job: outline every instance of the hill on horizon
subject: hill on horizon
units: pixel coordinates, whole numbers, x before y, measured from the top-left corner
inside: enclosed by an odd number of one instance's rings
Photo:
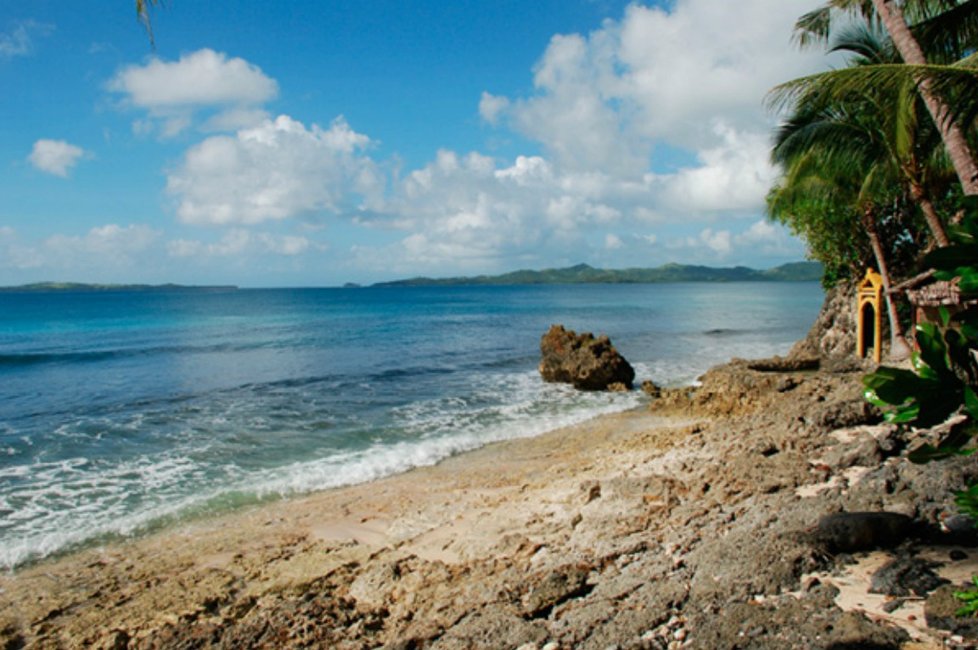
[[[487,275],[441,278],[419,277],[376,283],[374,287],[411,286],[489,285],[609,283],[714,282],[753,281],[816,281],[821,280],[823,269],[819,262],[803,261],[785,264],[765,270],[758,270],[743,266],[727,267],[713,267],[672,263],[652,268],[602,269],[583,264],[557,269],[531,270],[520,270],[498,275]]]

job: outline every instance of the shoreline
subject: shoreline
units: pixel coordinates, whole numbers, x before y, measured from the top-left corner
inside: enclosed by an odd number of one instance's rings
[[[485,648],[732,647],[749,632],[755,647],[832,647],[832,643],[875,643],[879,647],[935,647],[939,636],[923,628],[910,603],[889,613],[867,612],[860,597],[848,604],[830,584],[839,565],[809,535],[821,514],[841,510],[887,510],[935,521],[954,504],[947,488],[977,470],[974,458],[920,468],[879,451],[886,434],[864,409],[855,375],[753,371],[735,362],[708,372],[700,388],[670,391],[657,403],[658,413],[636,408],[535,437],[498,442],[384,479],[281,500],[51,559],[0,576],[0,641],[6,647],[109,647],[266,646]],[[956,572],[978,571],[978,553],[953,565]],[[936,486],[927,470],[948,476]],[[887,493],[879,482],[898,486]],[[844,440],[833,432],[851,431]]]

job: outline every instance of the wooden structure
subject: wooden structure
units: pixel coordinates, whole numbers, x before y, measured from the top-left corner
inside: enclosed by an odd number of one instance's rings
[[[955,278],[949,281],[938,281],[933,279],[935,271],[931,270],[911,278],[890,290],[892,295],[903,293],[913,307],[913,325],[923,322],[939,322],[938,310],[942,307],[947,308],[952,314],[978,304],[977,300],[963,300],[958,285],[959,278]]]
[[[860,282],[857,289],[857,356],[865,359],[871,349],[875,363],[881,363],[882,346],[883,281],[880,275],[871,269],[867,269],[865,277]]]

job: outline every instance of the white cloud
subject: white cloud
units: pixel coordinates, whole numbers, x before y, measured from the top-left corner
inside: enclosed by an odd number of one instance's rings
[[[44,242],[44,248],[49,252],[72,256],[82,255],[106,258],[126,259],[149,248],[160,235],[160,232],[142,224],[132,224],[124,227],[116,224],[108,224],[90,229],[84,236],[53,235]]]
[[[732,248],[732,239],[730,231],[726,230],[715,231],[710,228],[705,228],[700,232],[699,241],[715,253],[721,256],[725,256],[731,252]]]
[[[357,194],[367,203],[383,184],[374,162],[362,152],[370,146],[369,138],[352,130],[343,118],[337,118],[327,130],[315,125],[309,128],[286,115],[253,128],[240,130],[232,136],[213,136],[189,149],[180,165],[168,175],[167,191],[177,199],[177,215],[183,222],[203,224],[253,224],[305,214],[355,209],[353,195]]]
[[[494,96],[487,92],[483,92],[479,104],[479,114],[485,121],[491,124],[496,124],[500,116],[510,103],[506,97]]]
[[[672,174],[653,177],[653,182],[659,186],[659,203],[670,210],[693,213],[759,210],[776,175],[768,161],[770,142],[768,134],[738,132],[719,122],[711,131],[720,139],[719,143],[700,152],[698,156],[699,166],[684,168]]]
[[[67,177],[69,172],[86,153],[83,149],[62,140],[39,139],[35,142],[31,153],[28,157],[28,161],[37,169],[44,172],[62,177]]]
[[[173,257],[218,257],[271,254],[286,256],[295,256],[300,255],[312,249],[323,250],[322,244],[315,244],[306,237],[290,235],[276,235],[269,233],[255,233],[239,228],[234,228],[223,235],[219,242],[207,243],[196,240],[179,239],[168,242],[166,247],[169,255]]]
[[[202,109],[217,109],[217,113],[206,122],[205,128],[212,130],[225,130],[254,125],[267,115],[256,107],[274,98],[278,92],[277,83],[262,72],[260,68],[240,58],[230,58],[226,55],[206,48],[180,57],[179,61],[169,62],[154,58],[144,65],[130,65],[121,70],[106,84],[109,90],[123,94],[127,104],[147,111],[164,136],[173,136],[191,125],[194,113]],[[138,129],[145,130],[146,124],[144,119]]]
[[[763,110],[763,97],[775,84],[826,67],[825,57],[817,51],[801,52],[789,42],[795,20],[808,9],[818,6],[816,1],[746,0],[734,3],[718,3],[714,0],[678,0],[670,10],[631,4],[620,21],[606,21],[601,28],[587,35],[555,35],[535,69],[536,94],[512,100],[483,92],[479,111],[489,123],[505,122],[544,147],[555,166],[564,171],[600,170],[620,181],[637,180],[648,173],[651,152],[661,143],[692,153],[700,164],[655,178],[655,187],[648,188],[660,206],[694,211],[759,209],[773,172],[768,162],[768,143],[774,119]]]
[[[46,36],[54,30],[54,26],[30,21],[23,21],[16,24],[10,32],[0,34],[0,60],[11,59],[16,57],[27,56],[34,52],[34,35]]]
[[[762,98],[774,84],[826,66],[820,53],[800,53],[789,43],[795,19],[820,1],[745,0],[727,5],[713,0],[676,0],[668,10],[631,4],[619,21],[609,20],[589,35],[555,35],[534,69],[534,90],[526,97],[506,97],[483,92],[477,102],[482,120],[501,129],[513,129],[541,146],[541,153],[502,161],[477,152],[439,151],[428,165],[385,179],[369,152],[371,141],[338,118],[327,131],[284,116],[251,125],[264,114],[258,98],[226,106],[204,128],[239,128],[231,135],[210,137],[190,149],[168,176],[168,188],[183,222],[240,226],[333,213],[364,228],[394,231],[380,247],[359,241],[348,245],[360,266],[390,273],[496,269],[539,260],[550,265],[558,254],[578,259],[586,253],[622,258],[633,249],[679,250],[690,255],[733,258],[750,245],[769,251],[795,251],[783,231],[771,233],[756,221],[774,173],[768,162],[770,133],[775,118],[764,111]],[[256,234],[229,233],[229,240],[208,244],[186,240],[171,242],[170,254],[192,256],[256,246]],[[653,168],[651,160],[681,151],[680,162]],[[141,104],[152,112],[169,105],[160,100]]]

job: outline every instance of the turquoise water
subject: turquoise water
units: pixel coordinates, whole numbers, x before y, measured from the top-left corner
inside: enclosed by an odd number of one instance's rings
[[[697,284],[255,290],[215,292],[0,293],[0,565],[10,567],[72,547],[262,500],[375,479],[499,440],[530,436],[643,403],[642,394],[578,393],[564,386],[544,384],[537,373],[540,337],[552,323],[607,334],[636,369],[638,381],[649,378],[661,384],[687,384],[711,365],[731,358],[782,354],[809,328],[821,304],[822,290],[814,283]]]

